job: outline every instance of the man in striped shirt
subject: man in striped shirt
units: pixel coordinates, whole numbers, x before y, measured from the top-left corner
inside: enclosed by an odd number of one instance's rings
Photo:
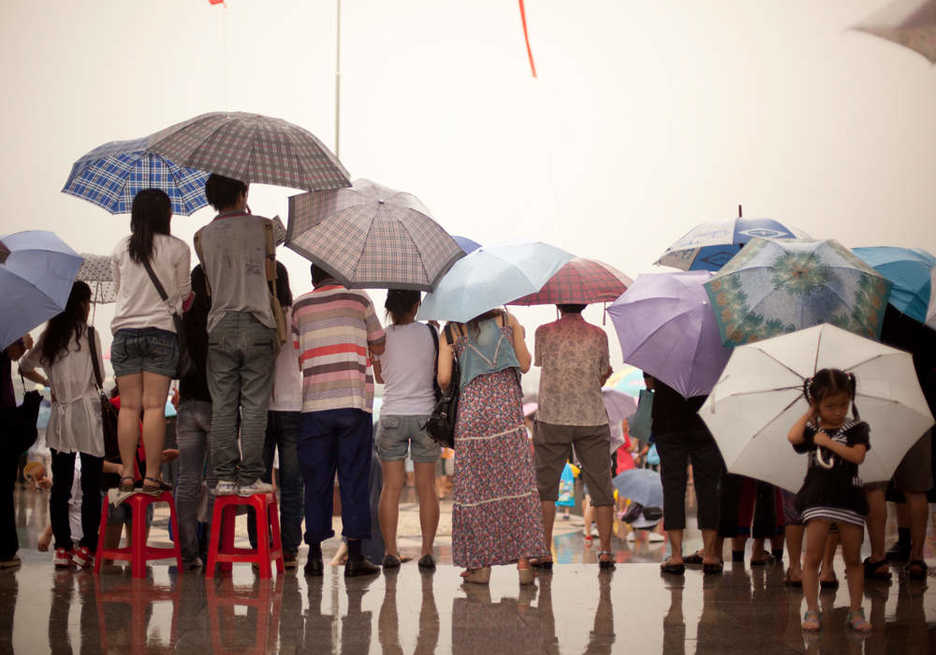
[[[293,305],[292,330],[297,341],[303,380],[302,432],[298,445],[298,453],[305,483],[305,539],[310,548],[305,573],[311,576],[321,576],[323,572],[321,542],[335,535],[331,525],[333,482],[337,470],[341,494],[343,534],[348,540],[348,562],[345,569],[345,577],[378,573],[380,569],[363,558],[360,541],[371,537],[368,483],[373,445],[372,412],[374,381],[369,359],[384,352],[385,336],[369,296],[364,291],[347,289],[319,267],[312,265],[313,291],[300,297]]]

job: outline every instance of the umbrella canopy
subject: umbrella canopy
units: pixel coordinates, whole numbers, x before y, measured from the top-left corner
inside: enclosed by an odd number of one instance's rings
[[[805,232],[772,219],[762,218],[739,218],[728,221],[704,223],[694,228],[667,249],[656,263],[684,270],[704,270],[717,271],[739,252],[743,246],[753,238],[795,238],[806,239],[810,238]]]
[[[4,318],[0,327],[0,349],[6,347],[40,324],[64,310],[76,275],[82,263],[82,258],[51,231],[22,231],[1,238],[2,252],[8,253],[0,265],[0,313]]]
[[[613,374],[605,383],[604,388],[608,388],[628,394],[636,400],[639,396],[641,389],[645,389],[645,384],[642,371],[630,365],[625,365]]]
[[[92,303],[105,304],[116,302],[116,285],[113,278],[112,261],[110,256],[83,253],[79,256],[84,260],[77,274],[76,279],[86,282],[92,288]]]
[[[713,307],[722,339],[726,346],[740,345],[824,323],[834,324],[866,337],[876,338],[880,331],[891,283],[835,240],[806,241],[790,240],[772,240],[755,238],[715,276],[705,285]]]
[[[612,480],[614,486],[618,491],[620,496],[628,499],[645,507],[652,507],[663,508],[663,490],[660,473],[649,469],[634,468],[624,471],[616,476]]]
[[[313,134],[298,126],[281,119],[251,113],[233,112],[213,112],[200,115],[169,127],[148,137],[151,150],[179,164],[219,174],[249,183],[262,183],[314,191],[350,186],[349,175],[337,158]]]
[[[630,288],[607,309],[620,341],[624,361],[659,379],[687,398],[708,393],[717,380],[730,354],[730,350],[722,345],[716,322],[703,285],[713,276],[705,270],[688,272],[640,275]]]
[[[533,242],[527,243],[482,247],[458,260],[439,281],[434,290],[426,295],[417,314],[419,320],[445,320],[465,322],[494,308],[539,290],[563,265],[573,257],[570,253],[545,243]]]
[[[616,269],[600,261],[580,258],[574,258],[568,262],[537,292],[514,300],[509,304],[522,305],[562,304],[588,304],[598,302],[611,302],[620,296],[633,283],[630,278]]]
[[[629,419],[637,412],[637,402],[632,396],[620,391],[612,390],[614,389],[602,388],[603,401],[610,421],[615,422]]]
[[[210,174],[204,171],[179,166],[159,154],[148,152],[149,138],[133,140],[109,142],[99,146],[76,161],[62,191],[89,201],[114,214],[130,213],[134,196],[141,190],[152,188],[163,190],[170,197],[173,214],[188,215],[208,204],[204,191],[204,183]]]
[[[935,266],[931,273],[931,295],[926,317],[926,324],[936,330],[936,293],[932,293],[932,289],[936,288],[936,268]]]
[[[453,238],[462,250],[467,254],[481,247],[481,244],[473,240],[466,237],[454,235]]]
[[[932,63],[936,63],[936,0],[897,0],[880,10],[858,25],[855,29],[892,41],[913,50],[922,55]]]
[[[871,447],[859,471],[865,482],[889,480],[905,454],[934,422],[919,384],[910,354],[861,337],[832,325],[825,324],[790,334],[736,348],[723,374],[699,413],[716,439],[729,471],[766,481],[791,491],[799,490],[805,477],[808,459],[794,453],[786,437],[791,427],[809,408],[803,394],[803,381],[823,368],[836,368],[855,374],[857,382],[856,404],[861,418],[872,427]]]
[[[325,269],[348,288],[389,288],[430,290],[457,259],[466,255],[453,239],[431,216],[429,212],[415,196],[388,188],[360,178],[349,188],[290,196],[287,247]]]
[[[936,261],[936,257],[924,250],[895,247],[869,247],[867,248],[854,248],[853,251],[860,259],[873,268],[892,283],[889,301],[895,308],[922,323],[926,321],[926,314],[931,298],[931,279]]]

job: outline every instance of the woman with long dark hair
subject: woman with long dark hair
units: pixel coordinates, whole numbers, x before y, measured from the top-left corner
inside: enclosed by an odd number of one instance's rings
[[[100,520],[100,492],[102,465],[105,452],[99,400],[87,322],[91,301],[91,290],[85,282],[75,281],[64,311],[51,319],[34,346],[19,365],[21,375],[33,381],[50,387],[52,394],[51,414],[46,432],[46,439],[52,455],[51,465],[53,478],[50,500],[50,516],[55,543],[54,563],[56,567],[91,566],[97,546],[98,527]],[[82,537],[77,550],[73,548],[68,512],[75,471],[75,453],[80,454],[82,499],[81,508]],[[94,346],[99,370],[103,371],[100,340],[95,331]],[[45,377],[38,372],[38,367],[45,371]]]
[[[118,424],[118,434],[122,465],[120,489],[126,492],[134,488],[134,459],[138,441],[140,416],[142,411],[144,449],[149,454],[162,453],[165,435],[164,410],[170,382],[175,375],[179,356],[178,344],[172,315],[183,311],[191,297],[190,250],[184,242],[170,235],[171,201],[162,190],[148,189],[138,193],[133,200],[131,215],[131,235],[120,240],[112,253],[112,267],[117,293],[116,310],[111,326],[114,337],[111,350],[111,359],[121,396]],[[142,487],[144,492],[157,494],[169,487],[160,480],[160,456],[148,456]],[[147,269],[147,264],[169,297],[163,301]]]

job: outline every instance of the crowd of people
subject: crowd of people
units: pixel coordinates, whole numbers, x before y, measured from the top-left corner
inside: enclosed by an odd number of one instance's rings
[[[421,300],[418,291],[393,289],[386,296],[387,326],[383,327],[368,293],[343,286],[321,265],[310,266],[312,290],[294,299],[285,267],[276,262],[272,220],[250,213],[246,183],[212,174],[204,189],[218,215],[195,235],[196,267],[188,244],[170,234],[171,206],[167,194],[153,189],[140,192],[133,201],[129,235],[118,242],[111,255],[117,294],[111,357],[119,400],[116,434],[109,444],[98,401],[104,367],[100,337],[88,323],[92,295],[86,283],[76,280],[64,311],[49,321],[34,344],[27,337],[3,351],[3,407],[14,405],[10,363],[18,359],[21,375],[52,390],[52,412],[45,438],[51,451],[50,515],[55,567],[87,567],[94,564],[103,493],[110,494],[109,521],[119,527],[128,521],[118,500],[130,494],[174,492],[184,568],[194,570],[204,566],[204,546],[198,526],[216,496],[272,493],[274,452],[277,456],[284,565],[297,568],[300,544],[307,543],[306,576],[323,576],[322,543],[333,536],[334,495],[338,493],[347,558],[343,575],[353,577],[399,567],[404,560],[397,545],[398,514],[407,457],[413,462],[422,541],[418,567],[435,569],[434,541],[440,514],[434,476],[442,448],[424,429],[441,391],[456,384],[460,392],[453,444],[457,454],[452,523],[452,558],[466,583],[487,584],[494,565],[516,565],[521,586],[533,583],[533,569],[552,569],[552,534],[562,471],[572,457],[580,467],[599,534],[599,568],[614,569],[611,429],[600,389],[612,373],[606,331],[582,319],[583,305],[558,305],[559,319],[536,329],[533,354],[528,350],[524,328],[510,312],[495,308],[465,323],[449,322],[444,329],[415,320]],[[864,485],[857,470],[871,444],[871,428],[859,419],[855,378],[828,368],[806,382],[804,393],[811,409],[788,432],[792,449],[809,456],[808,474],[798,495],[727,473],[717,445],[697,412],[705,397],[684,398],[661,380],[645,377],[653,395],[652,434],[660,460],[670,554],[660,566],[664,575],[684,575],[687,565],[699,565],[706,576],[722,573],[724,540],[731,540],[732,559],[744,559],[744,539],[753,537],[752,567],[782,560],[784,540],[790,557],[786,584],[803,588],[807,606],[802,628],[819,630],[818,591],[838,584],[830,561],[841,544],[851,599],[850,626],[861,633],[871,629],[861,610],[863,579],[889,580],[888,557],[906,559],[909,578],[926,578],[922,551],[928,515],[925,493],[933,486],[929,433],[908,453],[891,486],[903,495],[899,541],[891,553],[884,553],[887,481]],[[160,475],[165,443],[164,407],[172,379],[180,379],[177,429],[178,475],[173,488]],[[531,443],[524,422],[520,377],[534,365],[542,369]],[[691,470],[703,548],[684,555],[685,498]],[[68,512],[78,458],[80,462],[80,539],[75,540]],[[17,563],[15,525],[2,527],[4,565]],[[385,547],[380,563],[369,560],[363,547],[377,525]],[[372,418],[375,382],[384,385],[383,405],[376,427]],[[370,499],[376,456],[382,480],[377,504]],[[871,557],[859,561],[864,525],[871,537]],[[12,509],[12,481],[5,471],[5,495]]]

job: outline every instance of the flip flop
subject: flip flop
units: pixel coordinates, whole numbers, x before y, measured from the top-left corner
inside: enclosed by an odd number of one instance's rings
[[[683,557],[683,562],[687,565],[703,565],[703,555],[697,552],[690,555]]]
[[[704,563],[702,570],[704,575],[720,575],[723,573],[724,567],[723,563]]]
[[[685,565],[682,563],[676,564],[667,562],[661,563],[661,572],[665,574],[676,575],[684,575],[685,571]]]
[[[926,580],[928,568],[925,562],[921,560],[912,560],[906,565],[904,569],[911,580]]]
[[[784,585],[793,588],[802,588],[802,580],[793,580],[791,577],[790,572],[791,571],[787,570],[784,580]]]

